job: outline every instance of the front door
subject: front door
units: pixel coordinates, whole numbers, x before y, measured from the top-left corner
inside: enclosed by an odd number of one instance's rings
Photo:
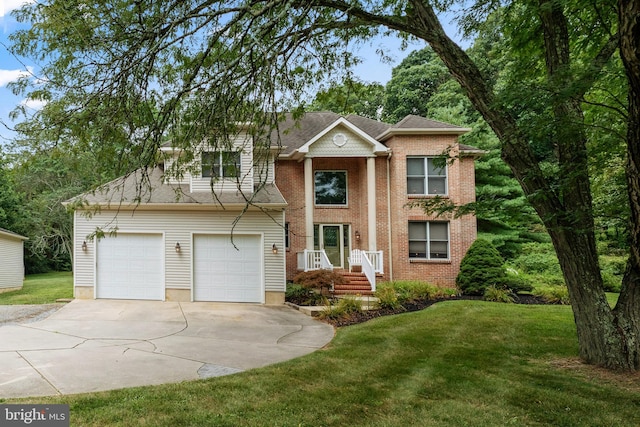
[[[345,258],[348,254],[348,225],[338,224],[321,224],[317,228],[318,232],[317,236],[319,249],[324,249],[327,256],[334,268],[344,268],[345,262]]]

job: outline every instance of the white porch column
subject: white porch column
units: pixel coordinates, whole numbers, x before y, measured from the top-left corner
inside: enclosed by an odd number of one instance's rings
[[[373,251],[377,250],[376,219],[377,218],[376,211],[376,184],[375,157],[367,157],[367,190],[368,212],[368,250]]]
[[[313,162],[312,158],[304,158],[304,177],[305,211],[305,225],[306,249],[310,250],[314,250],[314,221],[313,217],[314,199],[314,193]]]

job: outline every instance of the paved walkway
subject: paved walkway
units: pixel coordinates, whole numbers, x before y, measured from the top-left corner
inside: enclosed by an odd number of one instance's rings
[[[0,326],[0,398],[80,393],[146,385],[169,383],[230,374],[295,358],[324,347],[334,336],[333,328],[285,306],[269,306],[241,304],[98,300],[74,300],[45,319],[34,322]]]

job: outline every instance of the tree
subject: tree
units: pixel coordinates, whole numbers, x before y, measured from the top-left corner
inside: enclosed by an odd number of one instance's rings
[[[447,69],[430,47],[411,52],[399,65],[392,70],[392,77],[385,87],[384,110],[384,119],[391,123],[396,123],[409,114],[414,114],[426,117],[432,117],[428,108],[429,99],[436,93],[440,85],[450,80],[450,76]]]
[[[257,147],[269,148],[271,129],[277,127],[278,111],[293,106],[309,87],[355,62],[347,47],[354,41],[367,39],[380,32],[390,31],[425,40],[439,57],[499,139],[503,156],[551,237],[570,293],[581,355],[589,363],[625,370],[640,368],[640,93],[637,35],[640,0],[605,1],[567,0],[515,1],[498,10],[495,1],[476,0],[460,19],[468,31],[477,31],[489,15],[499,14],[500,30],[507,39],[507,61],[500,73],[508,78],[497,86],[482,64],[474,61],[446,35],[431,2],[424,0],[369,1],[347,0],[248,0],[195,2],[179,0],[162,2],[117,0],[106,4],[89,0],[52,1],[45,4],[35,3],[21,8],[17,18],[32,21],[32,28],[14,34],[14,51],[45,63],[43,78],[30,90],[27,78],[13,86],[49,103],[22,130],[42,142],[68,140],[95,147],[98,154],[115,153],[131,161],[131,166],[154,166],[158,148],[166,139],[187,152],[206,137],[223,145],[240,120],[251,123]],[[627,181],[632,222],[630,232],[632,250],[620,297],[615,309],[610,309],[603,289],[597,255],[582,101],[619,47],[630,87],[627,127]],[[85,129],[92,129],[91,140],[84,139]]]
[[[440,59],[428,48],[413,52],[393,70],[393,76],[386,88],[386,100],[398,98],[396,76],[403,76],[403,81],[418,82],[431,76],[438,76],[426,90],[420,86],[415,88],[408,84],[405,89],[410,92],[417,92],[413,103],[407,101],[403,114],[418,112],[433,119],[442,121],[473,129],[470,133],[462,136],[460,142],[485,150],[485,154],[475,162],[476,174],[476,202],[465,206],[454,206],[449,199],[424,199],[415,204],[427,211],[436,213],[451,212],[458,214],[472,212],[476,215],[478,223],[478,231],[498,235],[493,241],[504,257],[514,257],[517,253],[519,243],[531,241],[532,231],[541,229],[541,224],[509,168],[500,157],[500,142],[484,120],[473,107],[460,86],[451,76]],[[501,58],[495,52],[505,51],[504,41],[495,35],[495,31],[484,30],[476,36],[473,46],[467,52],[476,62],[486,61],[487,74],[497,81],[499,73],[489,70],[500,63]],[[394,121],[394,117],[387,117],[388,121]],[[425,70],[432,70],[424,77]],[[492,24],[489,29],[494,29],[496,24]]]
[[[351,114],[355,114],[373,119],[379,119],[381,115],[385,88],[380,83],[365,83],[353,79],[347,78],[341,84],[331,83],[327,89],[320,90],[316,95],[308,110],[313,111],[330,111],[345,115]]]

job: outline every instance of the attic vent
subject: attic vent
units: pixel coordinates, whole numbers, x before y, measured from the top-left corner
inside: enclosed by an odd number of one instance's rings
[[[344,146],[347,142],[347,137],[342,133],[337,133],[337,134],[333,136],[333,142],[336,146],[340,147]]]

